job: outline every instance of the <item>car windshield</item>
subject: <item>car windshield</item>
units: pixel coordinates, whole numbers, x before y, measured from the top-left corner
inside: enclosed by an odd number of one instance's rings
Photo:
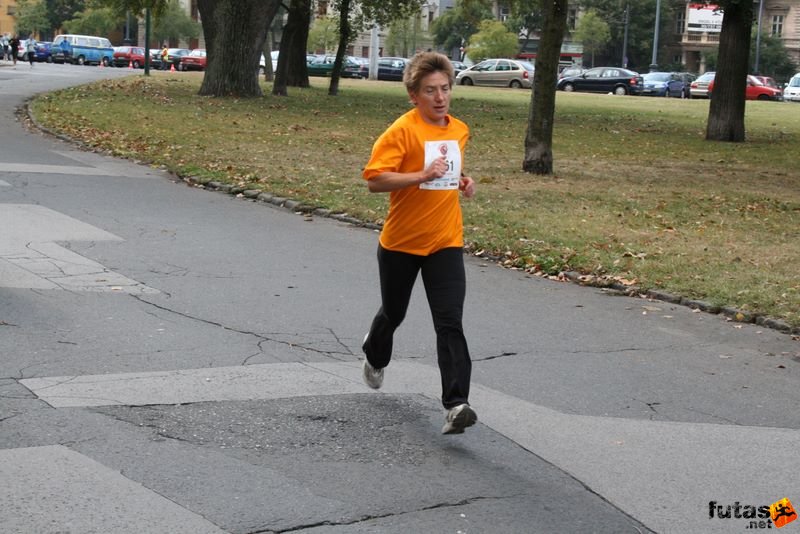
[[[530,71],[534,71],[535,68],[533,64],[529,62],[525,61],[519,61],[520,64],[525,70]]]
[[[793,87],[800,87],[800,77],[793,77],[790,81],[788,85],[788,86]]]
[[[697,81],[709,81],[713,80],[715,76],[715,72],[707,72],[699,77],[698,79],[697,77]]]
[[[647,73],[643,75],[644,81],[669,81],[670,77],[670,73],[659,73]]]
[[[765,85],[762,81],[757,78],[753,76],[749,76],[748,79],[753,85],[758,86],[763,86]]]

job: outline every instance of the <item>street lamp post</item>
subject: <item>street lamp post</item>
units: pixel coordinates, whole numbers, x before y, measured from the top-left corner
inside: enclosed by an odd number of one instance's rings
[[[763,0],[760,0],[759,5],[757,28],[756,42],[755,49],[754,70],[756,74],[760,74],[759,66],[760,54],[760,47],[762,24],[763,4]]]
[[[624,27],[624,31],[622,53],[622,57],[621,64],[623,68],[627,68],[627,54],[628,32],[630,6],[628,2],[626,4],[623,21]]]
[[[657,62],[657,58],[659,38],[660,14],[660,10],[661,0],[657,0],[656,8],[655,21],[654,37],[653,44],[652,57],[650,66],[650,72],[655,72],[658,68]]]

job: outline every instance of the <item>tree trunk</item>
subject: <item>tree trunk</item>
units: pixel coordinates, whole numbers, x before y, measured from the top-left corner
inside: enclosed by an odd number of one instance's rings
[[[745,94],[748,69],[753,10],[752,3],[748,1],[728,2],[725,7],[720,37],[717,67],[709,110],[706,135],[706,140],[741,142],[745,140],[744,116],[745,112]]]
[[[553,174],[552,138],[559,62],[562,44],[566,26],[568,0],[548,0],[543,3],[543,27],[536,59],[528,125],[525,141],[525,154],[523,164],[523,171],[536,174]]]
[[[199,94],[207,96],[225,96],[248,97],[262,96],[258,73],[259,61],[267,31],[280,4],[280,0],[198,0],[198,9],[200,13],[206,44],[208,63]]]
[[[271,56],[272,52],[272,43],[273,37],[271,31],[267,31],[267,37],[264,43],[262,53],[265,59],[264,76],[264,80],[267,82],[271,82],[274,80],[275,76],[272,66]]]
[[[349,19],[351,0],[341,0],[339,17],[340,17],[339,26],[340,34],[339,43],[331,76],[331,80],[329,88],[329,96],[334,96],[338,95],[339,82],[343,61],[347,46],[350,41],[352,31]]]
[[[272,93],[274,95],[287,96],[287,87],[309,87],[309,82],[306,59],[307,42],[311,19],[311,0],[292,0],[288,13],[287,23],[283,30],[276,75]]]

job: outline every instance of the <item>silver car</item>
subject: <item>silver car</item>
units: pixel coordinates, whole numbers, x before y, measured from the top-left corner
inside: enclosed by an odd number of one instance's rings
[[[533,85],[534,65],[526,61],[506,59],[487,59],[459,73],[456,77],[456,83],[462,85],[477,85],[522,88],[529,88]]]
[[[690,98],[694,99],[697,98],[708,98],[708,87],[711,81],[713,81],[715,77],[715,72],[706,72],[692,82],[690,86]]]

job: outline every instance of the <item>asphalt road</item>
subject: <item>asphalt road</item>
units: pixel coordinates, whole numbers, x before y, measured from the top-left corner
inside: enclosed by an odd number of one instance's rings
[[[800,345],[788,335],[662,302],[604,295],[600,290],[532,277],[468,257],[465,327],[474,361],[472,401],[480,422],[461,436],[443,436],[432,326],[420,284],[396,341],[396,358],[387,369],[384,389],[375,393],[361,383],[359,343],[378,304],[375,232],[317,216],[309,220],[284,209],[187,186],[160,170],[81,151],[67,143],[23,128],[14,111],[35,93],[106,77],[131,75],[127,69],[19,63],[16,69],[0,65],[0,514],[3,533],[151,533],[386,532],[391,533],[742,532],[771,526],[757,512],[785,497],[800,506],[800,480],[794,468],[800,437]]]

